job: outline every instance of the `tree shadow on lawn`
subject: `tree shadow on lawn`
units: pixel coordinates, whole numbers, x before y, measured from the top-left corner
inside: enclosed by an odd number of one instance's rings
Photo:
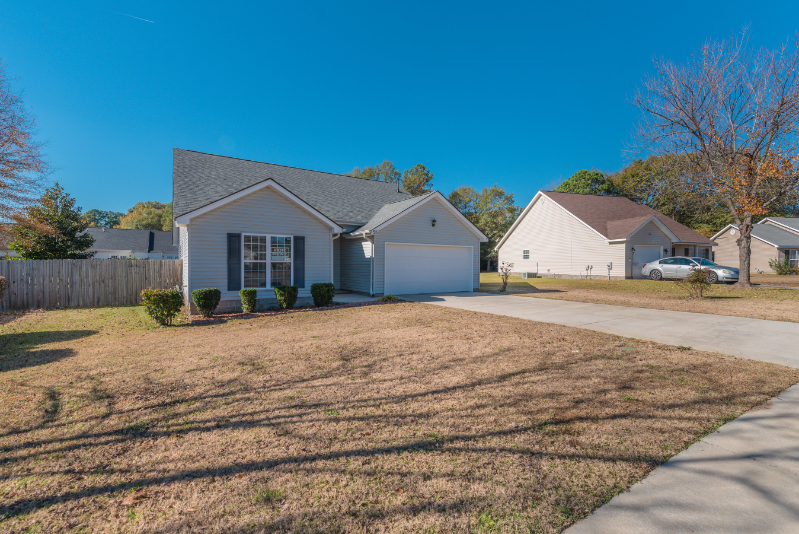
[[[376,483],[365,475],[354,475],[346,467],[350,461],[425,455],[482,455],[487,458],[500,454],[532,461],[543,474],[552,462],[595,462],[630,466],[630,470],[647,472],[666,460],[670,455],[603,444],[579,444],[583,438],[569,430],[575,424],[627,420],[705,423],[709,417],[693,411],[700,403],[735,405],[752,398],[752,391],[743,391],[736,395],[708,395],[701,401],[683,398],[661,401],[642,411],[638,399],[598,411],[602,398],[609,394],[615,397],[640,385],[635,377],[595,387],[588,397],[571,393],[516,389],[537,379],[554,365],[588,375],[580,367],[592,359],[585,355],[565,362],[546,362],[541,366],[410,392],[364,397],[360,399],[289,403],[253,409],[259,397],[278,391],[282,395],[312,388],[321,379],[276,379],[259,387],[242,390],[236,387],[247,373],[215,386],[216,392],[207,391],[129,409],[132,414],[143,409],[159,411],[159,415],[118,429],[22,442],[4,449],[7,464],[33,459],[58,457],[75,450],[96,465],[74,468],[40,465],[36,477],[79,477],[84,480],[81,488],[56,488],[34,498],[22,496],[0,507],[0,518],[20,516],[61,503],[103,495],[115,495],[140,488],[157,493],[191,481],[234,481],[243,476],[274,477],[286,470],[317,476],[359,477],[371,493]],[[165,439],[175,439],[169,447],[180,447],[180,439],[192,435],[205,439],[220,439],[212,436],[240,436],[226,433],[266,428],[292,442],[290,447],[270,453],[268,459],[235,461],[213,467],[171,466],[167,458],[153,460],[151,474],[130,472],[129,459],[110,460],[128,450],[144,450]],[[528,423],[511,427],[430,433],[398,443],[373,438],[367,446],[351,446],[336,436],[329,446],[320,446],[315,433],[321,427],[345,424],[359,428],[399,428],[436,424],[429,421],[451,409],[436,403],[450,395],[476,391],[471,404],[455,409],[455,418],[469,418],[489,410],[517,409],[526,412]],[[419,513],[458,514],[466,521],[487,506],[479,493],[461,496],[455,490],[442,501],[422,497],[422,502],[371,502],[366,494],[362,505],[351,504],[347,515],[352,521],[382,522],[411,517]],[[336,524],[338,512],[333,509],[313,512],[295,508],[271,526],[292,530],[314,513],[328,526]],[[231,414],[204,417],[190,407],[210,403],[236,396]],[[576,500],[562,501],[574,514],[567,524],[584,515],[605,496],[585,496],[587,509]],[[379,470],[382,475],[409,478],[420,475],[398,460]],[[460,484],[458,473],[434,473],[435,479],[446,483]],[[535,404],[544,403],[556,399],[557,413],[540,413]],[[387,405],[415,407],[406,412],[372,413]],[[346,385],[348,370],[335,369],[326,374]],[[628,485],[623,475],[607,491],[617,492]],[[527,440],[531,434],[539,436],[538,441],[519,446],[511,440]],[[86,428],[88,419],[68,421],[71,427]],[[446,374],[450,363],[424,372]],[[201,525],[201,519],[188,516],[184,520]],[[554,448],[543,443],[550,439],[560,440]],[[329,417],[327,413],[339,409],[346,413]],[[500,357],[500,353],[482,355],[488,359]],[[406,384],[414,376],[395,379]],[[497,389],[505,393],[497,397],[491,396]],[[102,480],[113,475],[124,480]],[[16,451],[28,453],[16,456],[8,454]],[[189,428],[182,422],[191,417]],[[9,477],[29,476],[20,472]],[[644,390],[633,394],[643,397]]]
[[[41,331],[26,333],[16,333],[4,334],[0,336],[0,372],[15,370],[43,365],[57,361],[75,354],[74,350],[70,348],[42,349],[35,350],[35,347],[46,344],[78,340],[98,333],[98,330],[58,330],[54,331]]]

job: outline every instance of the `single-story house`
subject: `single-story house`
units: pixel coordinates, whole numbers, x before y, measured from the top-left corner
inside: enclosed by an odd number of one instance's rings
[[[312,303],[310,288],[314,282],[333,283],[336,288],[371,295],[469,291],[479,288],[479,244],[488,239],[437,190],[417,197],[410,194],[397,184],[191,151],[173,149],[173,208],[177,242],[183,262],[183,284],[186,297],[196,289],[214,287],[223,291],[219,310],[240,310],[240,288],[258,288],[258,307],[275,306],[274,286],[281,285],[299,286],[298,305]]]
[[[792,266],[799,268],[799,218],[777,217],[769,217],[753,225],[752,232],[750,263],[751,269],[767,273],[775,272],[769,265],[770,260],[783,260],[787,258]],[[739,249],[736,241],[740,237],[739,228],[731,223],[713,237],[714,241],[718,242],[715,259],[716,263],[737,267],[739,263]]]
[[[128,258],[162,260],[171,259],[179,259],[178,249],[173,243],[172,232],[128,229],[90,227],[85,231],[94,237],[94,244],[87,250],[94,253],[94,259],[124,259]]]
[[[536,273],[540,276],[609,278],[613,279],[642,278],[641,269],[645,263],[665,257],[674,256],[712,257],[713,241],[651,208],[622,197],[539,191],[497,245],[499,262],[506,261],[514,264],[513,273]]]

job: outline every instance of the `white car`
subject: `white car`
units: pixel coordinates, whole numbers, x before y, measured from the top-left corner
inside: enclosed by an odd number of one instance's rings
[[[687,277],[693,270],[700,269],[704,269],[709,270],[708,281],[713,284],[722,282],[727,283],[734,283],[739,281],[739,268],[720,266],[704,258],[690,257],[670,257],[653,261],[643,265],[641,272],[644,276],[656,281],[664,279],[682,279]]]

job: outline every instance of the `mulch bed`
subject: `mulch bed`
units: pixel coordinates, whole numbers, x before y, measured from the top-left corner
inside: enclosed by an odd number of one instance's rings
[[[215,313],[212,318],[205,318],[200,315],[195,315],[189,314],[188,317],[192,325],[202,325],[223,323],[233,319],[237,320],[304,312],[324,311],[349,308],[376,305],[397,304],[395,302],[366,301],[368,302],[336,304],[325,307],[309,306],[297,307],[290,309],[269,310],[265,311],[245,313],[243,312],[219,313]]]

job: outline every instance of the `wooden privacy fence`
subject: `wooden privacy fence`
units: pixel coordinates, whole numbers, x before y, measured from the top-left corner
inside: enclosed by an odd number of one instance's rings
[[[28,309],[115,306],[134,305],[140,303],[140,291],[147,288],[168,288],[181,285],[182,260],[131,260],[109,259],[85,259],[81,260],[0,260],[0,276],[6,277],[8,288],[5,296],[0,302],[0,309]]]

